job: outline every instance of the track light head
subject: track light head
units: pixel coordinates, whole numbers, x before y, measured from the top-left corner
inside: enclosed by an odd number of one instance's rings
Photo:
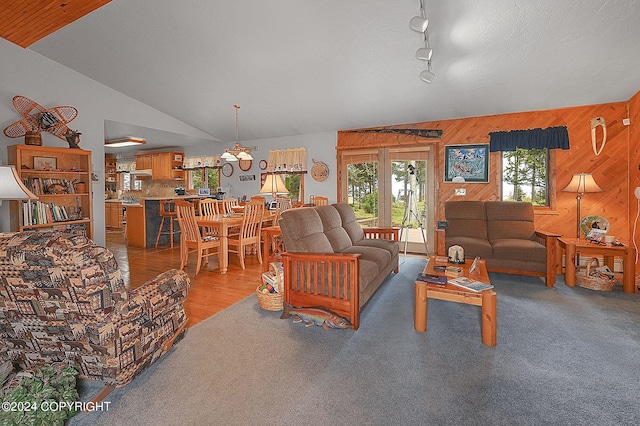
[[[432,49],[428,47],[423,47],[425,48],[419,48],[416,52],[416,56],[418,59],[427,61],[431,60],[433,49]]]
[[[428,19],[418,16],[414,16],[410,21],[410,28],[415,31],[420,32],[425,32],[428,26]]]
[[[421,80],[425,81],[427,83],[431,83],[435,77],[435,74],[429,70],[425,70],[421,72],[420,76]]]

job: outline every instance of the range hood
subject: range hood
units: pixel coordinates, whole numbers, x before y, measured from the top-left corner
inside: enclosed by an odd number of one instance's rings
[[[141,169],[137,170],[131,170],[130,173],[131,175],[136,176],[152,176],[152,170],[150,169]]]

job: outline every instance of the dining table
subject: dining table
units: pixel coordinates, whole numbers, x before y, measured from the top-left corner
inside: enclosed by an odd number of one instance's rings
[[[213,228],[217,228],[219,231],[219,236],[221,244],[219,258],[219,267],[221,275],[227,273],[229,262],[228,239],[230,229],[240,227],[243,221],[243,214],[239,213],[234,213],[232,214],[221,214],[215,215],[197,216],[196,220],[198,225],[202,227]],[[263,224],[272,222],[275,215],[275,211],[265,210],[262,219]]]

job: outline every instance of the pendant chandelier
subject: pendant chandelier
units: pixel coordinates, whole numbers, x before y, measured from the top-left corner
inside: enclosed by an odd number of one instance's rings
[[[234,103],[234,107],[236,110],[236,141],[233,148],[229,149],[228,147],[225,148],[225,152],[221,155],[221,158],[229,162],[241,160],[253,160],[253,158],[250,154],[250,149],[241,146],[239,142],[239,135],[238,112],[239,108],[240,110],[240,105]]]

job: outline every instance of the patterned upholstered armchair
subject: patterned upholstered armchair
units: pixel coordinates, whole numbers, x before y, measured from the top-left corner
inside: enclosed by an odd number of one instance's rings
[[[0,359],[7,358],[27,369],[46,363],[73,363],[80,372],[79,377],[101,380],[106,386],[94,400],[102,399],[114,388],[127,384],[138,374],[171,348],[174,342],[184,334],[187,320],[183,306],[190,284],[188,276],[183,271],[171,270],[133,290],[127,289],[114,256],[108,249],[96,245],[87,237],[57,232],[31,232],[27,233],[0,234]]]

